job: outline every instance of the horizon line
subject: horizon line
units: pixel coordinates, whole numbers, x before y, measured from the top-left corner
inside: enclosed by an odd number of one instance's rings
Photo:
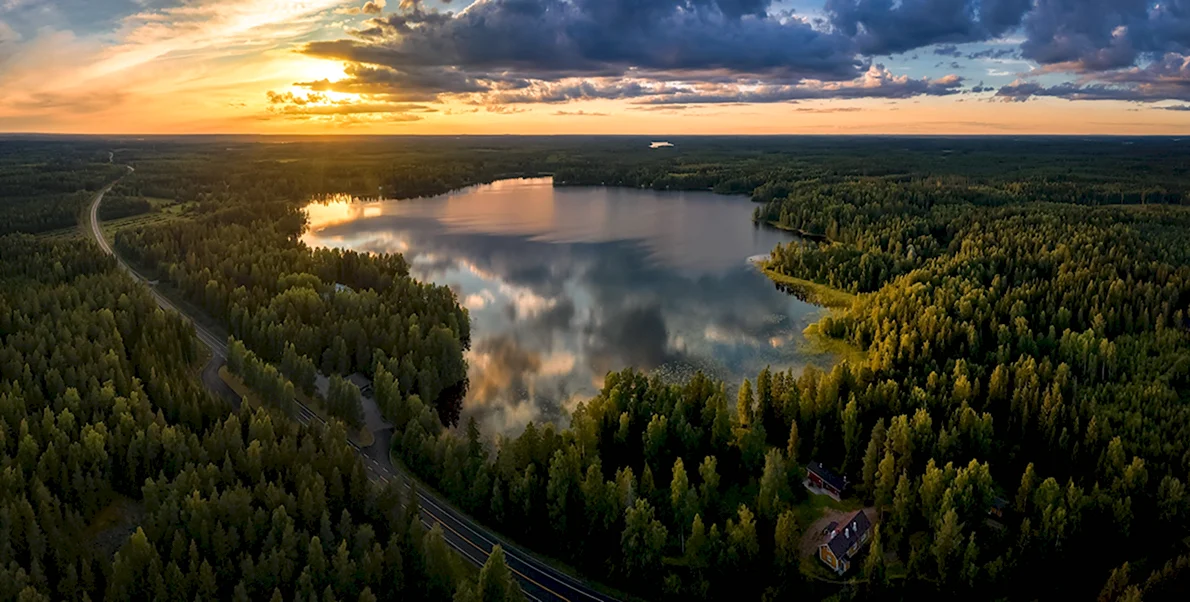
[[[784,133],[762,134],[751,133],[727,134],[589,134],[573,133],[547,134],[488,134],[434,134],[418,133],[396,134],[371,134],[353,133],[349,134],[277,133],[159,133],[153,134],[115,133],[0,132],[0,139],[27,138],[194,138],[207,137],[306,138],[542,138],[670,138],[674,139],[693,138],[925,138],[1164,138],[1179,139],[1185,137],[1190,138],[1190,133],[1182,134],[1053,133],[937,133],[933,134],[913,133]]]

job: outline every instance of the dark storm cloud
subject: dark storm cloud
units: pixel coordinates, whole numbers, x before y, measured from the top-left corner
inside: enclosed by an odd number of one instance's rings
[[[982,59],[996,59],[1019,58],[1019,48],[990,48],[983,50],[970,53],[966,55],[967,59],[975,60]]]
[[[1044,65],[1065,64],[1089,71],[1125,67],[1133,64],[1138,54],[1137,38],[1140,33],[1129,29],[1130,24],[1134,25],[1147,18],[1144,0],[1039,0],[1036,7],[1025,20],[1026,41],[1022,45],[1023,55]]]
[[[956,56],[957,44],[991,40],[1020,29],[1025,38],[1019,49],[1025,58],[1062,70],[1097,71],[1130,67],[1140,61],[1170,52],[1185,54],[1190,48],[1190,0],[1010,0],[827,0],[825,8],[833,27],[855,40],[859,52],[870,55],[900,53],[933,44],[943,44],[934,53],[946,56]],[[968,58],[1003,58],[1005,50],[990,50],[972,54]]]
[[[1144,88],[1131,88],[1099,84],[1090,84],[1064,83],[1046,87],[1035,84],[1014,84],[1003,87],[997,91],[996,97],[1004,101],[1022,102],[1034,97],[1054,97],[1069,100],[1087,101],[1092,100],[1109,100],[1135,102],[1157,102],[1167,100],[1179,100],[1190,101],[1190,90],[1169,90],[1156,93]]]
[[[860,52],[869,55],[895,54],[935,44],[955,44],[982,41],[997,37],[1017,27],[1031,4],[1031,0],[904,0],[897,2],[890,0],[827,0],[825,7],[830,22],[837,30],[854,39]]]
[[[1023,56],[1045,65],[1058,65],[1065,69],[1095,71],[1128,67],[1147,56],[1159,56],[1169,52],[1185,54],[1190,44],[1190,0],[1169,0],[1156,3],[1149,0],[1037,0],[1036,6],[1024,20],[1025,41],[1022,45]]]
[[[1190,58],[1175,54],[1168,54],[1160,60],[1153,62],[1142,68],[1133,68],[1097,75],[1096,79],[1110,83],[1121,84],[1132,84],[1155,88],[1190,88]]]
[[[1002,100],[1023,102],[1033,97],[1055,97],[1070,100],[1112,100],[1142,102],[1156,102],[1166,100],[1177,100],[1190,101],[1190,59],[1175,54],[1171,54],[1146,66],[1097,74],[1080,82],[1068,82],[1051,86],[1044,86],[1034,82],[1018,81],[1003,87],[997,92],[996,97]]]
[[[616,82],[604,83],[588,81],[554,84],[546,83],[532,85],[522,90],[498,93],[489,99],[489,102],[504,103],[556,103],[580,100],[640,98],[638,97],[672,94],[674,90],[663,87],[645,85],[639,82]]]
[[[453,67],[395,69],[357,64],[347,66],[345,79],[333,82],[326,80],[301,82],[294,84],[316,92],[332,91],[349,94],[372,95],[383,95],[391,100],[412,101],[434,100],[440,93],[456,94],[485,92],[493,87],[514,88],[528,85],[527,80],[501,79],[483,82]]]
[[[677,92],[651,97],[638,101],[642,104],[677,104],[682,105],[716,103],[763,103],[786,102],[803,100],[872,98],[901,99],[919,96],[944,96],[960,93],[963,78],[953,75],[932,80],[927,78],[915,79],[902,76],[895,76],[881,66],[873,66],[863,77],[856,81],[837,84],[760,86],[754,89],[740,90],[733,87],[711,87],[693,91]]]
[[[933,55],[969,60],[1024,59],[1041,67],[1032,73],[1078,73],[1078,81],[1047,87],[1028,81],[1003,88],[999,96],[1017,101],[1039,96],[1151,100],[1183,98],[1183,90],[1170,82],[1120,81],[1117,76],[1190,53],[1190,0],[824,0],[825,19],[807,20],[777,9],[773,0],[480,0],[458,12],[433,11],[414,1],[402,1],[395,12],[365,20],[349,39],[311,42],[301,50],[310,55],[350,63],[345,80],[298,83],[315,93],[330,91],[361,95],[376,103],[431,102],[450,98],[483,106],[494,112],[515,112],[518,104],[628,99],[644,104],[758,103],[837,98],[906,98],[959,93],[962,80],[954,76],[909,79],[886,74],[872,81],[872,57],[933,47]],[[971,50],[962,45],[989,41],[994,47]],[[965,65],[947,61],[935,67],[958,71]]]
[[[772,73],[810,76],[820,79],[849,79],[860,69],[848,37],[815,29],[801,20],[776,18],[766,12],[772,0],[491,0],[474,4],[458,14],[427,11],[418,6],[402,12],[370,20],[356,34],[357,39],[310,43],[305,49],[308,54],[380,65],[402,70],[406,68],[456,66],[475,73],[514,73],[545,79],[578,74],[620,75],[632,70],[655,72],[690,72],[724,70],[740,73]]]
[[[954,45],[946,45],[935,48],[933,52],[936,55],[957,58],[961,57],[964,54]]]

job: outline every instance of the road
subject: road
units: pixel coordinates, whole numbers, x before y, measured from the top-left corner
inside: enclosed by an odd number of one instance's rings
[[[506,561],[528,599],[537,602],[616,602],[616,600],[593,589],[580,580],[548,566],[463,514],[447,501],[419,486],[415,488],[413,478],[391,462],[389,455],[392,433],[390,429],[376,434],[376,441],[370,448],[360,448],[349,442],[359,455],[372,480],[385,483],[395,481],[408,491],[416,489],[423,523],[428,528],[440,524],[447,543],[458,553],[476,566],[482,566],[495,545],[501,545],[505,551]],[[217,373],[227,356],[227,342],[212,332],[156,290],[152,283],[128,264],[112,249],[101,228],[98,213],[103,197],[120,180],[116,180],[98,192],[92,201],[88,214],[90,232],[103,252],[114,257],[121,268],[135,279],[144,282],[161,308],[178,313],[194,326],[198,339],[210,349],[212,358],[203,371],[203,382],[217,394],[229,400],[239,399]],[[298,421],[304,424],[325,424],[324,420],[296,399]]]

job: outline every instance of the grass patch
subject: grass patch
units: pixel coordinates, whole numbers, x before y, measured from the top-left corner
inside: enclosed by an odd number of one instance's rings
[[[823,516],[827,509],[842,512],[854,512],[864,507],[863,501],[852,498],[845,498],[840,501],[826,495],[816,494],[807,492],[807,498],[793,507],[799,525],[808,526]]]
[[[110,220],[101,220],[101,225],[105,238],[112,242],[115,233],[121,229],[146,226],[157,225],[180,218],[181,214],[168,211],[153,211],[146,213]]]
[[[110,220],[100,219],[100,225],[105,237],[111,242],[116,232],[123,229],[159,225],[181,218],[188,217],[188,212],[195,203],[180,203],[172,200],[153,197],[141,197],[150,203],[151,209],[147,212]],[[84,215],[80,222],[84,228],[84,232],[89,235],[88,217]]]
[[[777,271],[768,263],[759,263],[758,266],[765,275],[775,282],[791,290],[792,294],[805,301],[826,308],[834,315],[839,315],[848,310],[860,299],[861,295],[845,291],[814,282],[786,275]],[[812,355],[832,355],[853,364],[867,363],[867,352],[847,341],[831,337],[823,333],[819,324],[815,323],[808,326],[803,332],[803,352]]]
[[[815,322],[803,330],[803,353],[815,355],[829,355],[834,356],[853,365],[862,365],[868,362],[868,352],[845,340],[831,337],[823,333],[819,324]]]
[[[176,200],[156,197],[139,197],[149,202],[153,208],[158,209],[176,204]]]
[[[810,303],[817,305],[834,309],[843,309],[850,308],[855,301],[859,299],[859,295],[810,281],[786,275],[777,271],[767,264],[762,264],[761,268],[765,275],[775,282],[791,288],[798,297]]]

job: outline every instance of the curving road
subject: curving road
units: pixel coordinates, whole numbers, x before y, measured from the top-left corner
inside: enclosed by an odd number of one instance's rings
[[[373,481],[387,483],[394,480],[407,490],[416,490],[424,524],[427,528],[440,524],[449,546],[477,567],[482,565],[496,544],[505,549],[506,561],[528,599],[537,602],[616,602],[617,599],[598,592],[581,580],[550,567],[468,517],[445,500],[415,484],[414,479],[392,463],[389,454],[392,430],[376,433],[376,442],[368,449],[353,445]],[[104,236],[98,216],[98,210],[104,196],[120,180],[117,179],[97,193],[90,206],[88,216],[91,235],[104,253],[113,256],[121,268],[135,279],[145,283],[161,308],[176,312],[192,324],[200,341],[211,350],[212,358],[203,371],[203,382],[216,393],[236,403],[239,398],[216,373],[227,357],[227,342],[214,334],[156,290],[152,283],[116,254]],[[323,419],[296,399],[297,420],[304,424],[325,423]],[[130,174],[135,170],[130,166],[126,166]]]

